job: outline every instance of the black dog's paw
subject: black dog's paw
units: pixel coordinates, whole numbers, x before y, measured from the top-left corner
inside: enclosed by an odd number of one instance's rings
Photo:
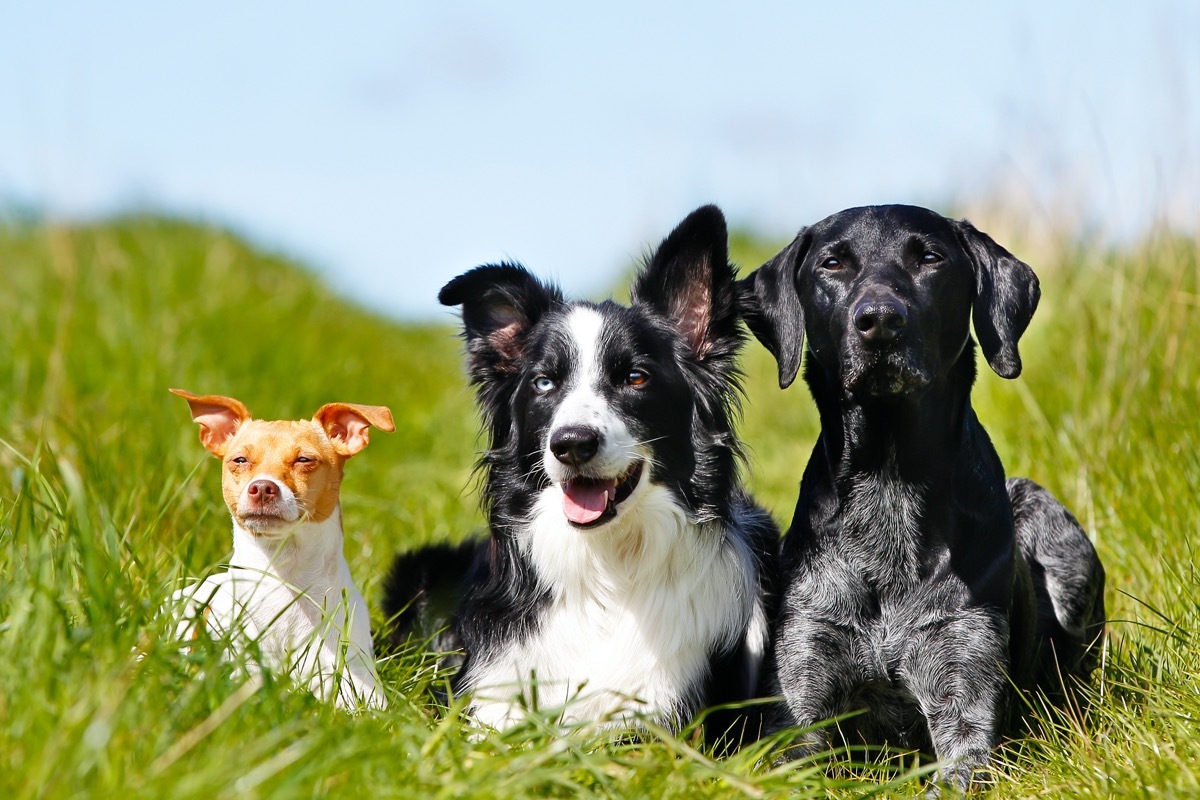
[[[793,761],[809,758],[818,754],[831,752],[831,745],[828,733],[824,730],[818,729],[810,729],[805,731],[779,751],[772,760],[772,765],[776,767],[781,766]]]
[[[989,755],[987,751],[972,751],[938,771],[934,781],[930,784],[925,793],[926,798],[939,798],[943,796],[943,790],[949,788],[952,792],[952,796],[964,795],[971,790],[991,783],[991,775],[989,767]]]

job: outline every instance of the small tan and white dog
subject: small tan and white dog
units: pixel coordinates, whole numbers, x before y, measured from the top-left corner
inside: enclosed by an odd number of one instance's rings
[[[371,426],[390,432],[396,429],[387,407],[336,403],[324,404],[309,421],[269,421],[253,419],[245,406],[236,399],[215,395],[199,396],[177,389],[169,390],[187,401],[204,447],[223,462],[222,492],[233,519],[233,552],[228,569],[173,593],[167,606],[180,620],[175,631],[181,639],[196,639],[204,632],[216,639],[228,639],[232,651],[243,651],[247,642],[257,642],[264,666],[286,673],[317,695],[343,708],[387,706],[377,678],[367,605],[351,577],[343,552],[343,533],[339,494],[345,460],[366,448]]]

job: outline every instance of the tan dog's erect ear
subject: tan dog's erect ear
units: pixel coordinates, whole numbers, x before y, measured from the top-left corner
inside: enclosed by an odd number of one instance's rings
[[[373,406],[344,403],[331,403],[323,406],[316,413],[313,418],[325,430],[338,454],[348,458],[363,450],[369,444],[369,427],[374,426],[386,432],[393,432],[395,427],[390,410],[383,406]]]
[[[200,427],[200,439],[205,448],[217,458],[223,457],[228,440],[233,436],[241,424],[251,419],[251,414],[241,402],[232,398],[214,395],[198,396],[182,390],[171,388],[170,392],[187,400],[194,420]]]

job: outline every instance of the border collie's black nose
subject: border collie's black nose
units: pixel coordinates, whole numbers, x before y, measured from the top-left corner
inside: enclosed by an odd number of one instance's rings
[[[558,461],[573,466],[579,466],[585,463],[595,456],[599,448],[600,440],[600,433],[593,428],[585,426],[567,426],[558,429],[551,434],[549,445],[550,450]]]
[[[881,298],[864,298],[856,304],[853,310],[853,322],[863,339],[869,342],[885,343],[894,340],[902,334],[907,322],[907,313],[902,302],[892,298]]]

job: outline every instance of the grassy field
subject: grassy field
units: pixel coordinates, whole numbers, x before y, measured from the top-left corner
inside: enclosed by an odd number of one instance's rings
[[[387,713],[341,714],[278,682],[243,684],[205,650],[186,656],[160,637],[157,604],[183,580],[219,565],[230,547],[228,518],[219,498],[219,465],[202,450],[184,404],[167,387],[237,396],[259,417],[302,417],[333,399],[391,406],[399,426],[349,464],[343,498],[351,569],[372,606],[394,550],[462,535],[480,525],[471,475],[478,435],[453,327],[410,327],[371,315],[335,298],[311,276],[224,233],[169,220],[131,219],[91,228],[0,227],[0,797],[335,797],[509,798],[559,796],[646,797],[919,796],[919,776],[819,763],[769,769],[758,748],[718,761],[699,751],[695,736],[608,741],[582,730],[566,736],[543,718],[501,735],[480,737],[432,701],[433,664],[418,651],[396,654],[380,667],[392,704]],[[1009,383],[982,369],[975,404],[1011,474],[1029,475],[1058,493],[1093,535],[1108,571],[1110,642],[1088,714],[1045,714],[1031,735],[1003,748],[995,797],[1200,797],[1200,585],[1193,546],[1200,526],[1200,248],[1195,240],[1158,235],[1120,252],[1067,240],[1030,260],[1043,279],[1044,301],[1023,344],[1025,374]],[[751,448],[750,484],[784,524],[817,429],[811,401],[801,385],[780,393],[769,357],[755,344],[748,351],[744,434]],[[770,253],[741,238],[734,255],[748,269]]]

